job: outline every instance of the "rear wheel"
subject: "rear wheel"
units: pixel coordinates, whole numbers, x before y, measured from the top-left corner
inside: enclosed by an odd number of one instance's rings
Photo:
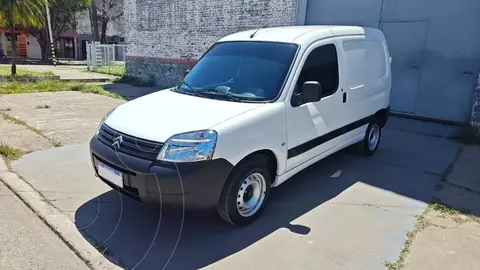
[[[219,215],[226,221],[235,225],[242,226],[249,224],[255,220],[260,214],[264,207],[270,191],[271,177],[267,164],[267,158],[262,155],[256,155],[249,158],[237,165],[227,180],[217,208]]]
[[[379,145],[381,137],[381,129],[377,121],[372,121],[369,125],[366,131],[364,139],[362,143],[362,151],[365,156],[372,156],[376,151]]]

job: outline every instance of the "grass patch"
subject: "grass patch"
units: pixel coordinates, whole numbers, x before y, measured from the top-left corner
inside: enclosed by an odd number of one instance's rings
[[[94,72],[105,74],[113,75],[121,77],[124,76],[125,72],[125,68],[122,64],[122,66],[104,66],[97,68],[98,69]]]
[[[48,76],[55,75],[51,72],[44,72],[30,71],[22,69],[17,67],[17,72],[16,76]],[[11,67],[10,65],[8,66],[0,66],[0,76],[10,76],[11,74]]]
[[[120,78],[116,79],[114,82],[118,83],[122,83],[129,84],[134,86],[143,87],[151,87],[155,86],[154,82],[151,80],[143,80],[133,76],[125,75]]]
[[[405,262],[406,258],[410,251],[412,243],[415,238],[417,234],[432,224],[426,217],[428,213],[432,209],[429,205],[423,214],[418,217],[417,222],[413,231],[407,233],[407,238],[405,242],[404,246],[400,253],[398,260],[394,262],[385,262],[385,267],[389,270],[397,270],[401,269],[405,266]]]
[[[47,104],[42,104],[44,105],[38,105],[34,108],[39,109],[46,109],[51,108],[51,106]]]
[[[452,140],[468,145],[480,145],[480,130],[470,124],[466,125],[465,125],[459,133],[458,135],[451,137]]]
[[[13,94],[26,93],[47,92],[70,91],[76,91],[84,93],[92,93],[106,96],[119,99],[124,99],[120,95],[106,91],[101,86],[93,84],[77,83],[72,82],[54,81],[40,81],[38,82],[8,82],[0,84],[0,94]]]
[[[19,159],[22,155],[23,154],[21,150],[19,149],[14,148],[2,143],[0,143],[0,155],[8,162],[13,161]]]

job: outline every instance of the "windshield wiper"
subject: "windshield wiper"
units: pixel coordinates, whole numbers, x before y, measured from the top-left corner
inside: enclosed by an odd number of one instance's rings
[[[205,93],[212,93],[221,95],[231,100],[238,102],[242,102],[243,101],[234,95],[228,92],[223,91],[216,89],[199,89],[198,92]]]
[[[196,96],[200,96],[198,92],[196,91],[199,91],[194,89],[194,88],[184,81],[183,81],[178,85],[177,90],[178,91],[179,91],[183,93],[190,94],[190,93]],[[183,83],[189,90],[190,88],[190,92],[182,91],[180,88],[180,87]]]

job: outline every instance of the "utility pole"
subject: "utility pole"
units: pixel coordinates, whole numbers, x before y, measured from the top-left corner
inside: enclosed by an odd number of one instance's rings
[[[56,59],[54,46],[53,33],[52,35],[51,20],[50,13],[48,3],[45,5],[46,7],[47,22],[48,28],[50,41],[51,49],[53,64],[55,67],[56,65]]]

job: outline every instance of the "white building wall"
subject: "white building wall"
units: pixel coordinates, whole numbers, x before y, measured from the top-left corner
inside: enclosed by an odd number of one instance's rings
[[[0,33],[0,49],[3,49],[4,51],[5,54],[6,52],[6,44],[7,40],[4,33]]]
[[[30,59],[41,59],[42,57],[41,52],[41,48],[36,38],[30,35],[27,38],[27,58]]]

